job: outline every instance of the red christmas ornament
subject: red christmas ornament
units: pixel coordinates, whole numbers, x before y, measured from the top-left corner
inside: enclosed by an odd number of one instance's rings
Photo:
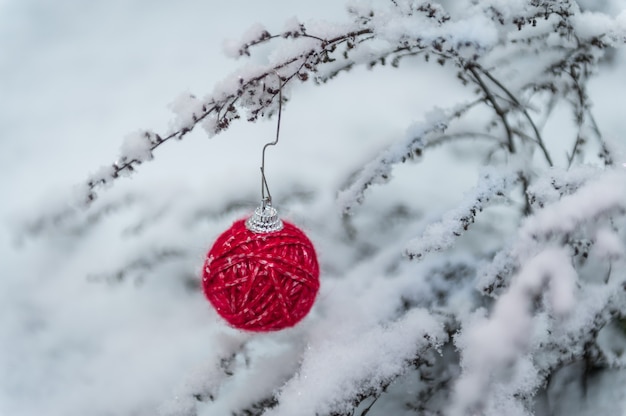
[[[312,243],[302,231],[295,226],[278,218],[276,211],[270,204],[257,208],[253,216],[246,220],[239,220],[217,238],[213,246],[208,252],[203,272],[203,287],[205,295],[221,316],[232,326],[243,330],[263,332],[278,330],[293,326],[306,316],[312,307],[319,288],[319,268],[315,251]]]

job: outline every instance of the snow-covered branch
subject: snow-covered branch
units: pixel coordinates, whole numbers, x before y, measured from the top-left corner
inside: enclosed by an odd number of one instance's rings
[[[318,414],[346,414],[365,397],[380,392],[395,379],[406,372],[412,361],[427,353],[428,349],[435,349],[448,339],[440,324],[425,310],[414,309],[397,321],[389,325],[376,327],[351,339],[329,342],[304,354],[302,365],[297,375],[282,388],[278,397],[278,405],[266,414],[271,415]],[[368,348],[361,347],[368,344]]]
[[[550,180],[555,192],[563,191],[569,181],[570,193],[561,193],[554,202],[547,204],[551,193],[540,192],[545,195],[539,199],[539,205],[543,207],[525,220],[511,246],[496,254],[493,261],[479,272],[479,287],[488,294],[495,289],[506,285],[506,279],[539,250],[550,244],[572,244],[577,235],[584,234],[593,236],[597,229],[610,223],[616,216],[623,217],[626,213],[626,172],[622,169],[613,169],[601,174],[587,168],[571,174],[556,175]],[[532,189],[534,201],[537,201],[536,191],[547,188],[539,185]],[[588,182],[581,186],[581,178]]]
[[[449,248],[453,245],[455,240],[468,230],[469,226],[474,223],[477,216],[492,200],[498,197],[504,197],[511,187],[517,183],[519,175],[515,174],[501,174],[492,170],[484,172],[481,176],[478,184],[464,199],[457,207],[444,214],[441,220],[428,226],[420,237],[410,241],[405,250],[406,255],[411,259],[420,259],[426,254],[433,251],[441,251]]]

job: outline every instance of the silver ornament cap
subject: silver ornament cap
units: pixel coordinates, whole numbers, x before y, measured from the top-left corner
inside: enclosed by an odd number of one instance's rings
[[[267,233],[283,230],[283,221],[278,217],[278,213],[276,209],[272,207],[270,202],[264,200],[261,205],[255,209],[254,214],[247,219],[245,224],[247,229],[256,233]]]

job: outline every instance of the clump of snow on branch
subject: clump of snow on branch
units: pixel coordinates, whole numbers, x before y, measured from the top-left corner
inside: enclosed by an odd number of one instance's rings
[[[153,134],[149,132],[141,131],[136,132],[126,136],[122,144],[120,151],[121,155],[120,158],[120,162],[124,162],[128,160],[135,160],[139,162],[147,161],[153,159],[152,150],[154,143],[152,138]]]
[[[170,110],[174,113],[176,117],[172,124],[172,130],[191,129],[203,113],[203,102],[197,98],[193,94],[185,93],[175,99],[169,106]]]
[[[582,187],[574,194],[564,196],[559,200],[539,211],[537,215],[528,218],[520,229],[520,238],[517,250],[520,254],[527,252],[528,248],[533,245],[533,241],[539,241],[574,232],[586,223],[607,219],[613,214],[622,215],[626,209],[626,172],[619,170],[612,170],[605,173],[599,178]]]
[[[588,165],[580,165],[567,170],[554,168],[546,174],[538,178],[529,187],[527,191],[529,199],[529,203],[536,208],[542,208],[547,204],[555,202],[565,195],[568,195],[575,192],[584,184],[588,181],[598,176],[601,172],[595,167]]]
[[[239,40],[234,40],[230,39],[225,41],[223,46],[223,50],[226,55],[232,58],[238,58],[242,56],[250,56],[249,48],[254,44],[268,39],[271,35],[263,25],[259,23],[256,23],[249,28],[242,36]]]

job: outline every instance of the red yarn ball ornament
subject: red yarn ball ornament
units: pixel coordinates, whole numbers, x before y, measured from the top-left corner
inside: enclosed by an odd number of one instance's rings
[[[233,327],[249,331],[266,332],[279,330],[293,326],[305,317],[312,307],[319,289],[319,266],[313,244],[301,230],[285,221],[281,230],[268,232],[253,232],[246,227],[245,220],[239,220],[219,236],[208,253],[203,272],[203,287],[205,295],[219,314]]]

